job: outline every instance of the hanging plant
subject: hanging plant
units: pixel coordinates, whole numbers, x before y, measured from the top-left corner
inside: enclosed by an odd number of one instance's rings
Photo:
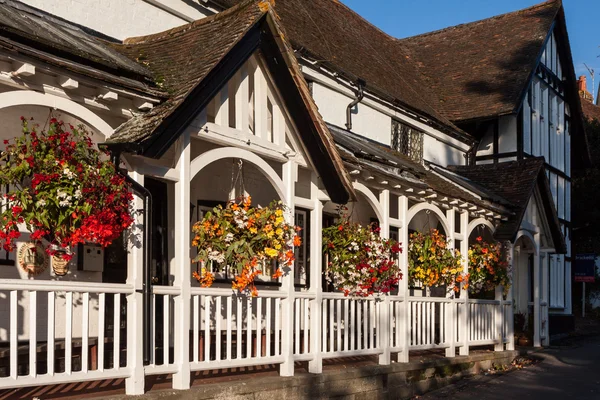
[[[482,237],[477,237],[475,243],[470,246],[468,254],[469,256],[469,279],[470,285],[468,290],[472,293],[476,293],[493,290],[498,286],[503,286],[506,295],[511,285],[510,276],[507,263],[503,260],[501,245],[498,243],[490,243],[483,241]]]
[[[323,250],[328,256],[328,261],[326,267],[326,279],[347,296],[355,296],[364,297],[375,294],[389,293],[402,277],[396,256],[401,250],[400,245],[392,239],[385,239],[379,236],[379,229],[372,226],[366,228],[343,218],[339,224],[323,229]]]
[[[106,155],[94,147],[90,134],[83,126],[74,127],[54,118],[50,119],[47,131],[39,131],[37,126],[32,125],[22,116],[22,135],[4,142],[5,150],[0,153],[0,184],[9,186],[10,190],[5,196],[8,206],[0,217],[0,245],[9,252],[15,249],[16,241],[21,235],[19,225],[23,226],[31,233],[30,238],[37,242],[45,241],[47,254],[59,256],[62,260],[69,261],[73,255],[70,249],[80,243],[93,243],[106,247],[134,222],[128,206],[132,198],[129,186]]]
[[[194,261],[203,263],[200,273],[194,271],[193,275],[203,287],[210,287],[215,280],[214,272],[234,271],[236,275],[232,284],[232,289],[254,296],[258,295],[254,281],[268,263],[275,261],[278,265],[271,278],[276,279],[283,275],[282,267],[290,267],[294,259],[294,247],[301,244],[300,237],[296,235],[297,228],[285,222],[286,206],[280,201],[275,201],[265,208],[251,207],[251,198],[247,197],[240,202],[228,202],[225,207],[219,206],[206,214],[203,219],[194,225],[192,229],[195,236],[192,243],[198,250],[198,255]],[[213,268],[206,268],[210,263]]]
[[[464,282],[464,289],[468,288],[468,275],[463,273],[462,258],[458,250],[453,250],[448,248],[448,242],[445,236],[435,229],[433,229],[428,233],[415,232],[410,235],[409,254],[409,285],[413,286],[422,285],[426,287],[431,287],[446,286],[448,290],[456,292],[460,291],[460,283]]]

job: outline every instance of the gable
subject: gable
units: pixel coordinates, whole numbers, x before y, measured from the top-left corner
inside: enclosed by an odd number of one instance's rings
[[[200,138],[211,142],[231,144],[245,147],[274,159],[283,158],[292,158],[301,166],[314,168],[314,164],[303,144],[301,136],[278,89],[275,85],[262,56],[256,52],[235,72],[233,76],[209,102],[191,124]]]
[[[229,89],[223,90],[252,55],[259,50],[264,56],[264,71],[269,71],[274,87],[278,88],[289,115],[289,120],[294,123],[304,148],[311,154],[315,168],[333,201],[343,203],[354,197],[354,191],[329,132],[315,105],[294,54],[281,29],[269,3],[255,0],[246,0],[237,6],[211,17],[147,37],[128,40],[125,52],[132,58],[143,54],[157,78],[163,79],[167,91],[172,92],[171,97],[148,113],[136,117],[119,127],[107,145],[120,146],[148,157],[160,158],[190,125],[196,117],[206,109],[217,96],[220,101],[229,101]],[[266,113],[269,107],[256,108],[253,124],[257,131],[262,140],[268,137]],[[219,118],[225,128],[229,125],[229,106],[219,108],[219,113],[213,112],[215,118]],[[261,100],[268,104],[266,94],[269,88],[265,85],[262,95]],[[238,126],[244,130],[244,122]]]
[[[539,230],[540,236],[540,242],[542,247],[549,248],[555,248],[545,212],[541,207],[543,207],[542,202],[538,201],[540,195],[539,190],[534,191],[534,192],[529,200],[522,219],[520,229],[528,230],[533,233]]]

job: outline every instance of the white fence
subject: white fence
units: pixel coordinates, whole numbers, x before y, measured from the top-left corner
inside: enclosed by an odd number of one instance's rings
[[[0,388],[5,388],[129,377],[132,371],[127,366],[127,348],[126,337],[127,319],[126,308],[128,297],[134,293],[133,287],[126,285],[88,283],[12,280],[0,280],[0,307],[10,315],[0,327],[0,335],[8,338],[0,351],[0,358],[3,362],[0,368]]]
[[[0,388],[108,379],[161,374],[179,373],[184,364],[189,366],[188,371],[212,370],[307,361],[319,364],[323,359],[371,355],[380,355],[380,362],[386,363],[385,355],[428,349],[446,349],[448,356],[455,355],[454,349],[483,345],[503,345],[509,342],[512,330],[512,303],[505,301],[419,297],[385,296],[381,298],[349,298],[337,293],[288,292],[264,289],[257,298],[238,296],[229,289],[190,288],[189,301],[181,301],[183,294],[180,287],[154,286],[152,296],[151,341],[153,346],[149,365],[132,367],[128,351],[135,347],[128,343],[128,326],[141,326],[142,313],[132,311],[127,305],[138,294],[131,285],[76,283],[62,283],[46,281],[0,280],[0,308],[9,311],[10,317],[0,327],[0,338],[5,338],[0,353]],[[189,315],[189,348],[183,350],[176,342],[176,315]],[[177,313],[177,307],[187,307],[188,314]],[[291,310],[291,319],[284,311]],[[134,341],[142,339],[139,332]]]

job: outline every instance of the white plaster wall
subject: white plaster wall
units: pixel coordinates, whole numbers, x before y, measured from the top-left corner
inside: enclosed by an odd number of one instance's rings
[[[423,156],[425,160],[444,166],[451,165],[464,165],[466,160],[464,156],[465,153],[453,147],[447,145],[433,137],[425,135],[424,140]]]
[[[499,153],[516,152],[517,150],[517,117],[514,115],[507,116],[499,117],[498,145],[499,149]]]
[[[391,131],[392,117],[424,131],[424,150],[423,154],[425,159],[442,165],[455,164],[463,165],[465,161],[464,155],[469,148],[465,143],[453,138],[425,123],[397,110],[365,97],[352,111],[352,131],[387,146],[391,145]],[[355,94],[319,70],[303,66],[302,70],[307,78],[312,81],[312,90],[314,99],[324,120],[329,123],[344,128],[346,123],[346,111],[348,104],[354,100]]]
[[[143,0],[57,0],[53,1],[45,0],[22,0],[27,4],[70,21],[90,28],[107,35],[121,40],[129,37],[145,35],[166,30],[187,23],[185,20],[150,4]],[[160,0],[159,2],[171,7],[193,19],[200,19],[209,14],[208,10],[203,11],[196,1],[195,8],[183,1],[171,0]]]

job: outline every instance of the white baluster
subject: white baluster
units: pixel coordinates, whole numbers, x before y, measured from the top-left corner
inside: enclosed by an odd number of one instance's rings
[[[232,347],[232,297],[228,296],[226,299],[227,314],[226,325],[226,359],[231,361]]]
[[[36,377],[37,373],[37,292],[32,290],[29,294],[29,375],[32,377]]]
[[[256,357],[262,357],[262,298],[258,297],[256,300],[257,305],[256,310]]]
[[[215,323],[215,330],[216,328],[215,338],[216,356],[215,360],[219,361],[222,359],[221,355],[222,333],[222,296],[217,296],[216,298],[215,315],[214,313]]]
[[[55,368],[55,292],[48,292],[48,312],[47,347],[47,372],[49,376],[53,376]]]
[[[18,310],[17,291],[13,289],[10,293],[10,374],[11,378],[16,379],[18,375],[18,333],[17,329],[18,317]]]
[[[114,320],[113,331],[114,335],[113,357],[113,369],[120,369],[120,319],[121,314],[120,309],[120,302],[121,298],[120,294],[116,293],[114,295]]]
[[[211,359],[211,355],[210,351],[211,347],[211,333],[210,331],[211,327],[210,325],[212,317],[211,309],[212,297],[210,296],[204,296],[203,300],[204,302],[204,324],[205,322],[204,331],[204,361],[208,363]]]
[[[84,373],[88,371],[88,364],[89,342],[89,292],[85,292],[81,295],[83,296],[82,301],[82,354],[81,358],[82,370]]]
[[[170,360],[170,306],[170,295],[165,294],[163,297],[163,364],[165,365],[169,364]]]
[[[105,323],[106,301],[106,297],[105,293],[100,293],[99,296],[98,324],[98,357],[97,355],[98,363],[98,371],[104,371],[104,358],[105,336]]]
[[[242,359],[242,352],[243,330],[242,326],[243,320],[243,307],[242,298],[239,296],[237,296],[236,317],[237,326],[236,341],[236,359]]]
[[[199,326],[200,320],[199,299],[199,295],[194,295],[193,298],[193,356],[192,360],[197,363],[199,360]]]
[[[266,303],[266,353],[266,357],[270,357],[271,355],[271,327],[272,321],[271,322],[272,315],[271,317],[272,300],[271,298],[267,298],[265,299]]]

